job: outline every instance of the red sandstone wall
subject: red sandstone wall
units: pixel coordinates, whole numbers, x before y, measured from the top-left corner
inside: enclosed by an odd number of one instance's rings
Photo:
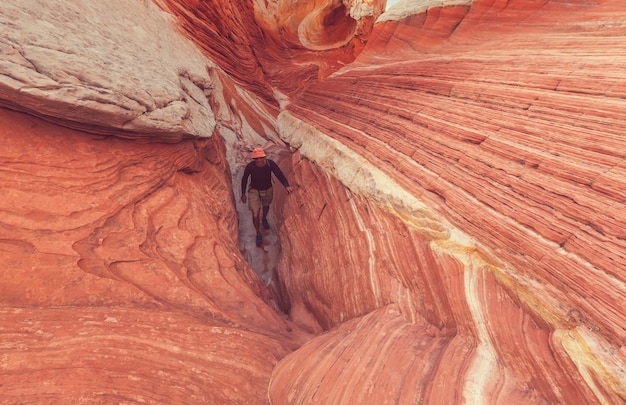
[[[175,144],[133,141],[93,135],[63,128],[23,114],[0,109],[2,147],[0,246],[1,280],[0,286],[1,382],[0,403],[146,402],[151,403],[262,403],[271,371],[278,360],[302,342],[304,337],[258,297],[267,294],[238,251],[236,220],[224,148],[219,135],[209,140],[190,140]]]
[[[416,397],[431,403],[473,403],[471,398],[492,403],[574,403],[623,403],[625,318],[622,309],[626,301],[623,271],[626,267],[624,178],[624,96],[619,72],[625,47],[623,23],[626,12],[618,2],[587,3],[474,1],[471,5],[436,9],[398,21],[377,24],[367,47],[354,63],[303,93],[280,118],[281,135],[329,172],[343,176],[343,183],[369,196],[369,202],[340,189],[322,175],[300,163],[301,205],[285,220],[287,246],[310,245],[308,252],[286,258],[282,274],[295,294],[294,301],[315,314],[322,327],[331,327],[356,318],[333,342],[327,338],[313,342],[278,365],[271,391],[277,400],[296,397],[305,402],[322,397],[331,402],[360,399],[366,386],[372,394],[393,385],[397,402]],[[423,368],[423,361],[403,364],[391,372],[401,382],[421,374],[422,389],[403,396],[410,388],[380,380],[388,365],[369,357],[361,342],[380,338],[379,350],[392,346],[409,353],[391,328],[377,324],[361,330],[371,317],[357,318],[387,305],[399,308],[408,323],[419,328],[441,328],[429,336],[450,336],[444,345],[425,349],[423,356],[436,358],[433,368]],[[384,208],[384,188],[372,183],[371,189],[357,181],[369,168],[345,163],[308,139],[315,134],[327,135],[344,146],[445,218],[441,223],[450,227],[446,235],[412,229],[370,204],[377,199]],[[359,379],[339,371],[345,363],[368,371]],[[305,376],[321,376],[308,381],[293,366],[313,357]],[[471,236],[473,242],[455,236],[458,231]],[[352,345],[335,346],[339,341],[360,342]],[[404,213],[407,223],[417,214]],[[444,382],[455,392],[439,389]]]
[[[441,8],[377,25],[365,50],[353,64],[325,78],[362,51],[372,18],[362,18],[355,29],[346,4],[302,3],[295,21],[283,16],[289,2],[227,3],[161,1],[157,2],[177,19],[154,18],[155,26],[140,25],[117,38],[102,28],[100,3],[84,3],[86,17],[71,20],[90,27],[89,47],[71,42],[72,29],[16,35],[17,20],[3,26],[2,105],[44,116],[48,121],[1,108],[0,245],[0,334],[0,399],[7,402],[296,403],[624,403],[624,347],[625,189],[624,90],[622,75],[626,12],[621,2],[485,1]],[[282,251],[277,271],[289,298],[290,320],[270,306],[279,299],[259,283],[240,252],[229,166],[251,146],[277,133],[298,152],[280,162],[297,191],[288,197],[279,192],[273,208]],[[172,53],[184,44],[159,35],[176,23],[220,68],[190,52]],[[32,11],[39,28],[59,27],[66,15],[44,10],[43,4]],[[136,21],[146,23],[150,6],[119,2],[119,6],[147,13]],[[293,97],[280,116],[275,89]],[[0,13],[2,19],[25,5],[8,1]],[[262,101],[253,100],[237,83],[254,92]]]
[[[353,60],[364,47],[376,17],[382,13],[384,4],[381,0],[366,1],[367,8],[362,6],[352,10],[351,3],[363,3],[359,1],[346,2],[319,0],[245,2],[240,4],[211,1],[199,2],[195,1],[157,0],[158,4],[176,16],[187,36],[213,59],[237,82],[256,93],[269,103],[276,103],[275,90],[290,94],[302,91],[308,84],[328,75]]]

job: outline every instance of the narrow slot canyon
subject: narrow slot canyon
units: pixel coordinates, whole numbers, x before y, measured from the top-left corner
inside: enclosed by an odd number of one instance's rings
[[[233,193],[235,197],[239,231],[239,245],[243,256],[254,272],[267,290],[266,299],[276,310],[288,315],[290,310],[289,295],[282,282],[277,271],[277,267],[281,254],[281,243],[280,230],[284,217],[281,211],[284,205],[285,193],[282,185],[273,174],[274,197],[268,215],[269,229],[260,228],[263,238],[261,246],[257,246],[255,242],[256,232],[253,222],[252,215],[247,203],[241,202],[241,182],[246,161],[231,170],[233,174]],[[267,158],[277,163],[280,168],[287,163],[284,172],[287,177],[291,177],[291,168],[288,148],[267,144],[264,149],[267,154]],[[238,151],[245,156],[247,151]]]
[[[0,190],[0,264],[0,403],[301,404],[619,404],[626,403],[626,92],[626,6],[617,0],[574,3],[554,0],[399,0],[388,8],[384,0],[274,0],[251,2],[164,0],[89,0],[73,3],[7,0],[0,10]],[[251,211],[240,199],[243,170],[257,146],[279,165],[294,189],[291,194],[274,178],[274,198],[261,246],[256,246]]]

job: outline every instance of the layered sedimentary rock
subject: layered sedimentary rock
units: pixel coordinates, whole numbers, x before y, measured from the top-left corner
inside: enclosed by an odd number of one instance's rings
[[[237,150],[227,151],[225,140],[242,145],[260,143],[272,130],[273,114],[233,82],[178,33],[172,17],[147,2],[84,2],[68,4],[4,2],[0,10],[2,37],[0,132],[0,190],[0,403],[264,403],[271,373],[278,360],[309,338],[285,319],[271,290],[262,285],[239,251],[237,224],[228,159],[236,159]]]
[[[272,397],[312,401],[320,397],[332,403],[362,400],[364,390],[372,395],[386,389],[397,402],[456,403],[621,403],[624,399],[625,288],[626,248],[624,241],[624,98],[621,71],[625,32],[623,7],[616,2],[571,5],[557,2],[501,2],[476,1],[407,13],[398,21],[382,16],[358,61],[304,92],[278,117],[282,137],[352,191],[317,192],[329,180],[315,170],[298,172],[305,210],[285,221],[285,238],[294,246],[315,240],[312,250],[285,257],[283,274],[295,304],[313,312],[326,329],[340,325],[335,341],[318,338],[280,363],[272,381]],[[346,328],[342,322],[385,306],[401,309],[406,325],[389,327],[382,316],[378,324],[368,316]],[[395,370],[359,343],[372,341],[384,354],[393,346],[406,354]],[[399,336],[398,327],[425,344],[417,351]],[[341,371],[343,363],[368,371],[360,377]],[[329,218],[328,206],[339,213],[340,220]]]
[[[285,97],[300,91],[308,84],[328,75],[347,63],[352,62],[358,53],[363,49],[375,20],[383,12],[384,4],[383,0],[347,0],[343,1],[313,0],[275,0],[230,4],[218,1],[208,2],[169,0],[157,0],[161,6],[177,17],[187,36],[215,60],[235,80],[253,90],[272,106]]]
[[[626,400],[625,341],[626,195],[623,76],[626,10],[618,1],[582,2],[540,1],[404,1],[382,15],[382,1],[269,1],[263,2],[119,1],[71,3],[5,1],[0,9],[1,190],[0,213],[0,402],[253,403],[621,403]],[[250,148],[262,144],[279,163],[297,191],[288,197],[278,185],[271,220],[277,249],[249,252],[249,218],[235,191]],[[255,276],[260,264],[271,276]]]
[[[189,403],[244,403],[265,390],[274,364],[305,338],[260,297],[270,299],[238,252],[237,234],[220,230],[236,228],[237,218],[231,202],[230,181],[220,138],[169,144],[110,139],[58,127],[19,113],[0,110],[3,136],[1,187],[3,191],[0,248],[2,263],[0,332],[2,336],[0,350],[1,402],[56,403],[109,402],[166,403],[179,400]]]

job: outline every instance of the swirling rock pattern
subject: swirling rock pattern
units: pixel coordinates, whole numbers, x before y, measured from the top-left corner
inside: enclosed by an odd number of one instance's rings
[[[305,338],[259,298],[265,294],[253,273],[238,252],[236,235],[219,229],[237,229],[221,137],[175,144],[155,142],[149,143],[92,135],[62,128],[22,114],[0,109],[3,145],[0,184],[5,195],[1,202],[0,253],[2,264],[0,332],[2,336],[0,370],[2,385],[1,402],[59,403],[96,402],[134,402],[165,403],[177,398],[193,403],[241,403],[256,398],[261,402],[274,364]]]
[[[88,0],[75,3],[6,1],[0,9],[0,141],[0,264],[0,403],[439,403],[617,404],[626,402],[625,313],[626,224],[625,103],[623,80],[626,9],[618,0],[579,2],[520,0],[404,1],[382,15],[382,0],[225,2]],[[263,286],[242,254],[233,186],[251,148],[259,145],[273,149],[296,191],[288,196],[277,186],[272,225],[280,243],[272,289]]]
[[[310,252],[285,258],[284,277],[297,305],[312,311],[323,328],[330,328],[367,313],[359,325],[368,324],[373,309],[394,305],[412,325],[449,338],[423,350],[423,361],[394,368],[363,353],[368,348],[346,344],[337,361],[356,362],[367,372],[360,379],[333,366],[338,342],[319,337],[277,366],[271,390],[274,398],[297,398],[301,403],[329,397],[331,402],[359,401],[364,391],[374,394],[377,382],[395,373],[398,381],[412,380],[417,373],[423,387],[418,393],[398,382],[387,398],[393,402],[460,403],[623,403],[625,396],[624,316],[626,252],[624,223],[624,95],[618,66],[623,65],[623,39],[625,10],[616,2],[570,5],[557,2],[476,2],[429,8],[398,21],[382,16],[365,51],[352,64],[300,95],[278,119],[282,138],[352,190],[348,192],[315,170],[299,170],[299,182],[307,187],[298,216],[288,216],[286,237],[291,247],[315,241]],[[383,352],[390,344],[405,352],[407,346],[397,342],[396,327],[374,326],[350,330],[351,343],[381,338],[377,345]],[[307,358],[309,382],[293,370]],[[332,207],[340,219],[332,218],[325,207]],[[324,372],[331,372],[333,385],[326,383]],[[308,351],[318,341],[317,356]]]
[[[251,2],[237,5],[218,2],[203,2],[180,0],[157,0],[160,5],[178,18],[187,36],[216,61],[234,80],[261,95],[264,101],[272,105],[281,100],[279,94],[292,95],[303,90],[307,85],[335,71],[342,66],[353,61],[363,48],[376,18],[382,13],[384,5],[383,0],[348,0],[338,1],[316,0],[272,0]]]

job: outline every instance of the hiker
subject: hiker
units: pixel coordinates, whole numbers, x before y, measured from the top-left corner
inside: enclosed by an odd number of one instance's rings
[[[283,185],[288,194],[293,191],[287,179],[278,166],[273,160],[267,158],[263,148],[255,148],[252,153],[252,161],[248,163],[244,171],[241,184],[241,200],[244,204],[248,199],[248,205],[252,213],[254,225],[257,233],[256,238],[256,245],[261,246],[263,237],[260,231],[260,223],[266,229],[270,228],[267,218],[269,211],[269,207],[273,199],[272,178],[272,172]],[[251,177],[250,186],[247,199],[245,192],[249,177]],[[262,219],[260,217],[262,207]]]

